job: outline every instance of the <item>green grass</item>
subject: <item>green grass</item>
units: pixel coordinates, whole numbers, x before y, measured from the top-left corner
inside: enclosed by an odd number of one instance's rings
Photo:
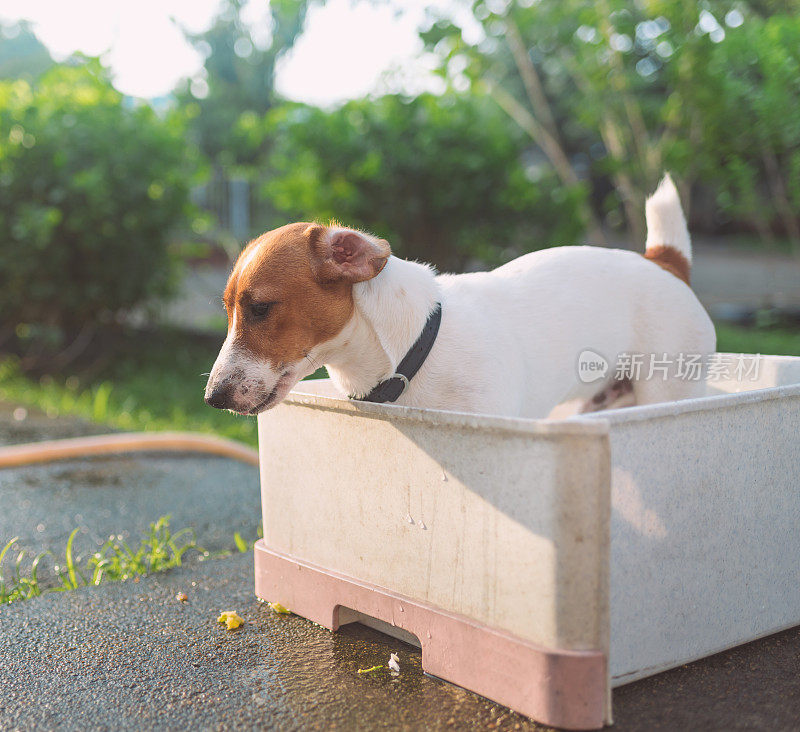
[[[108,340],[82,363],[66,373],[35,376],[22,373],[16,356],[0,356],[0,400],[41,409],[50,416],[75,416],[123,430],[191,430],[226,436],[253,445],[257,443],[256,421],[210,408],[203,401],[204,385],[222,340],[200,338],[175,331],[161,331],[154,333],[130,333]],[[185,529],[173,534],[169,528],[169,517],[164,516],[153,524],[137,546],[133,547],[118,537],[111,537],[99,550],[81,559],[76,553],[77,529],[69,538],[62,558],[47,552],[34,556],[15,550],[16,538],[0,548],[0,604],[37,596],[45,592],[69,590],[106,581],[127,579],[180,566],[187,551],[209,556],[196,542],[192,530]],[[233,538],[233,550],[214,553],[219,557],[235,551],[251,551],[252,543],[237,533]],[[48,567],[47,580],[43,583],[40,578],[45,563]]]
[[[15,357],[7,357],[0,362],[0,400],[37,407],[51,416],[72,415],[127,431],[175,429],[204,432],[226,436],[255,446],[257,441],[255,420],[212,409],[203,402],[204,387],[219,346],[212,341],[195,339],[178,333],[166,332],[145,336],[134,334],[111,345],[102,357],[106,365],[98,369],[91,364],[67,373],[34,377],[22,373]]]
[[[717,323],[717,350],[721,352],[740,353],[756,353],[766,355],[800,355],[800,328],[780,327],[771,327],[757,328]]]
[[[58,558],[51,552],[43,552],[33,557],[30,564],[26,564],[27,551],[20,551],[13,557],[16,538],[11,539],[0,551],[0,604],[32,598],[47,592],[71,590],[83,586],[98,585],[102,582],[125,580],[181,566],[187,552],[195,552],[202,558],[209,555],[196,542],[193,529],[185,529],[172,534],[169,526],[169,516],[163,516],[154,522],[135,550],[119,536],[113,536],[96,551],[85,557],[78,556],[75,551],[75,540],[79,529],[73,530],[67,542],[63,558]],[[53,580],[46,584],[39,580],[39,568],[46,559],[53,563]]]
[[[22,373],[14,356],[0,357],[0,400],[41,409],[51,416],[68,415],[80,417],[127,431],[152,430],[189,430],[221,435],[253,445],[257,443],[256,419],[249,417],[242,417],[208,407],[202,399],[206,380],[222,340],[194,337],[178,331],[165,330],[153,333],[131,333],[105,344],[100,359],[105,365],[100,368],[90,362],[65,373],[34,377]]]

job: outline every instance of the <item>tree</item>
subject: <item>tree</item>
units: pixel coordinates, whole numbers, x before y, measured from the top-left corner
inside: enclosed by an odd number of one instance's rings
[[[756,2],[736,4],[711,0],[700,5],[679,0],[652,0],[633,4],[624,0],[563,0],[559,3],[475,0],[471,11],[483,30],[483,38],[476,43],[468,42],[462,29],[446,18],[439,18],[422,36],[428,47],[439,55],[442,74],[454,83],[487,89],[494,99],[543,151],[564,187],[570,188],[590,175],[596,182],[607,176],[614,187],[602,205],[610,213],[621,207],[633,242],[644,238],[643,201],[665,169],[674,168],[682,181],[685,202],[693,179],[708,173],[714,153],[702,147],[704,115],[697,89],[712,58],[740,25],[758,27],[763,15],[778,12],[787,24],[797,24],[797,2]],[[587,227],[596,228],[595,213],[587,205],[582,214]],[[586,166],[586,151],[594,151],[591,162]]]
[[[698,146],[707,152],[697,158],[698,175],[716,184],[718,205],[727,219],[752,221],[763,240],[773,241],[771,222],[777,220],[796,251],[800,253],[800,106],[800,17],[777,15],[766,19],[756,17],[728,31],[726,41],[711,49],[706,64],[696,69],[695,84],[686,91],[685,100],[696,112]]]
[[[581,186],[567,190],[554,184],[552,173],[526,154],[527,142],[487,97],[449,94],[442,98],[427,94],[410,100],[396,95],[350,102],[331,112],[299,104],[287,104],[272,111],[260,129],[256,120],[247,120],[251,136],[266,136],[276,141],[264,163],[272,172],[264,192],[270,204],[288,219],[338,219],[349,225],[366,229],[386,237],[400,256],[430,261],[444,269],[461,268],[474,259],[497,264],[525,251],[561,243],[573,243],[581,227],[576,212],[584,200]]]
[[[0,82],[0,310],[2,314],[0,340],[15,330],[18,339],[58,347],[68,335],[81,331],[84,344],[98,324],[108,322],[138,306],[172,292],[176,261],[169,247],[171,232],[186,222],[194,162],[184,140],[185,130],[179,115],[161,118],[146,104],[132,108],[112,86],[107,73],[97,60],[87,59],[75,66],[55,66],[33,85],[23,80]]]
[[[251,30],[240,16],[245,0],[224,0],[221,10],[209,30],[199,34],[186,33],[187,38],[204,57],[205,78],[183,83],[176,93],[181,104],[195,106],[192,127],[202,150],[217,164],[249,163],[254,151],[238,147],[232,132],[240,115],[244,113],[263,115],[275,104],[274,82],[276,63],[293,45],[302,29],[308,8],[315,0],[271,0],[268,5],[271,34],[269,42],[261,48],[253,39]]]

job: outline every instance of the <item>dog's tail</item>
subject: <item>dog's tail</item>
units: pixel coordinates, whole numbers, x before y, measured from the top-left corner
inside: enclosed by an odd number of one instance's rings
[[[668,172],[661,181],[655,192],[646,200],[646,213],[647,235],[645,257],[649,259],[688,284],[690,280],[690,271],[692,258],[691,241],[681,206],[677,190]]]

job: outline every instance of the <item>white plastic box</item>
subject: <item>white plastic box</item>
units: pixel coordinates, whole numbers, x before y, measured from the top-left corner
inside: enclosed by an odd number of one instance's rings
[[[280,407],[258,416],[264,535],[256,548],[256,592],[332,629],[358,619],[421,645],[425,670],[475,691],[550,725],[586,730],[611,722],[611,688],[800,623],[800,357],[760,357],[757,377],[709,381],[705,398],[610,411],[564,420],[523,420],[352,402],[337,395],[328,381],[302,382]]]

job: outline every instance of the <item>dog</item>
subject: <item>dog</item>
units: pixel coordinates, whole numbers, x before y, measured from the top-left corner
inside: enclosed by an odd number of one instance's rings
[[[654,376],[646,371],[622,376],[615,370],[624,354],[709,356],[716,348],[714,325],[690,287],[691,243],[676,188],[668,174],[646,204],[647,238],[645,256],[631,251],[584,246],[557,247],[526,254],[490,272],[437,275],[431,266],[394,257],[386,240],[335,224],[293,223],[269,232],[250,242],[237,260],[223,293],[229,331],[208,379],[204,398],[210,406],[252,416],[278,405],[297,382],[324,364],[335,386],[349,397],[434,409],[544,419],[563,403],[576,404],[579,412],[625,403],[646,404],[702,396],[703,380]],[[608,363],[608,371],[588,382],[579,371],[580,355],[588,351]],[[388,398],[370,397],[388,385]],[[415,361],[410,373],[398,373],[409,360]]]

